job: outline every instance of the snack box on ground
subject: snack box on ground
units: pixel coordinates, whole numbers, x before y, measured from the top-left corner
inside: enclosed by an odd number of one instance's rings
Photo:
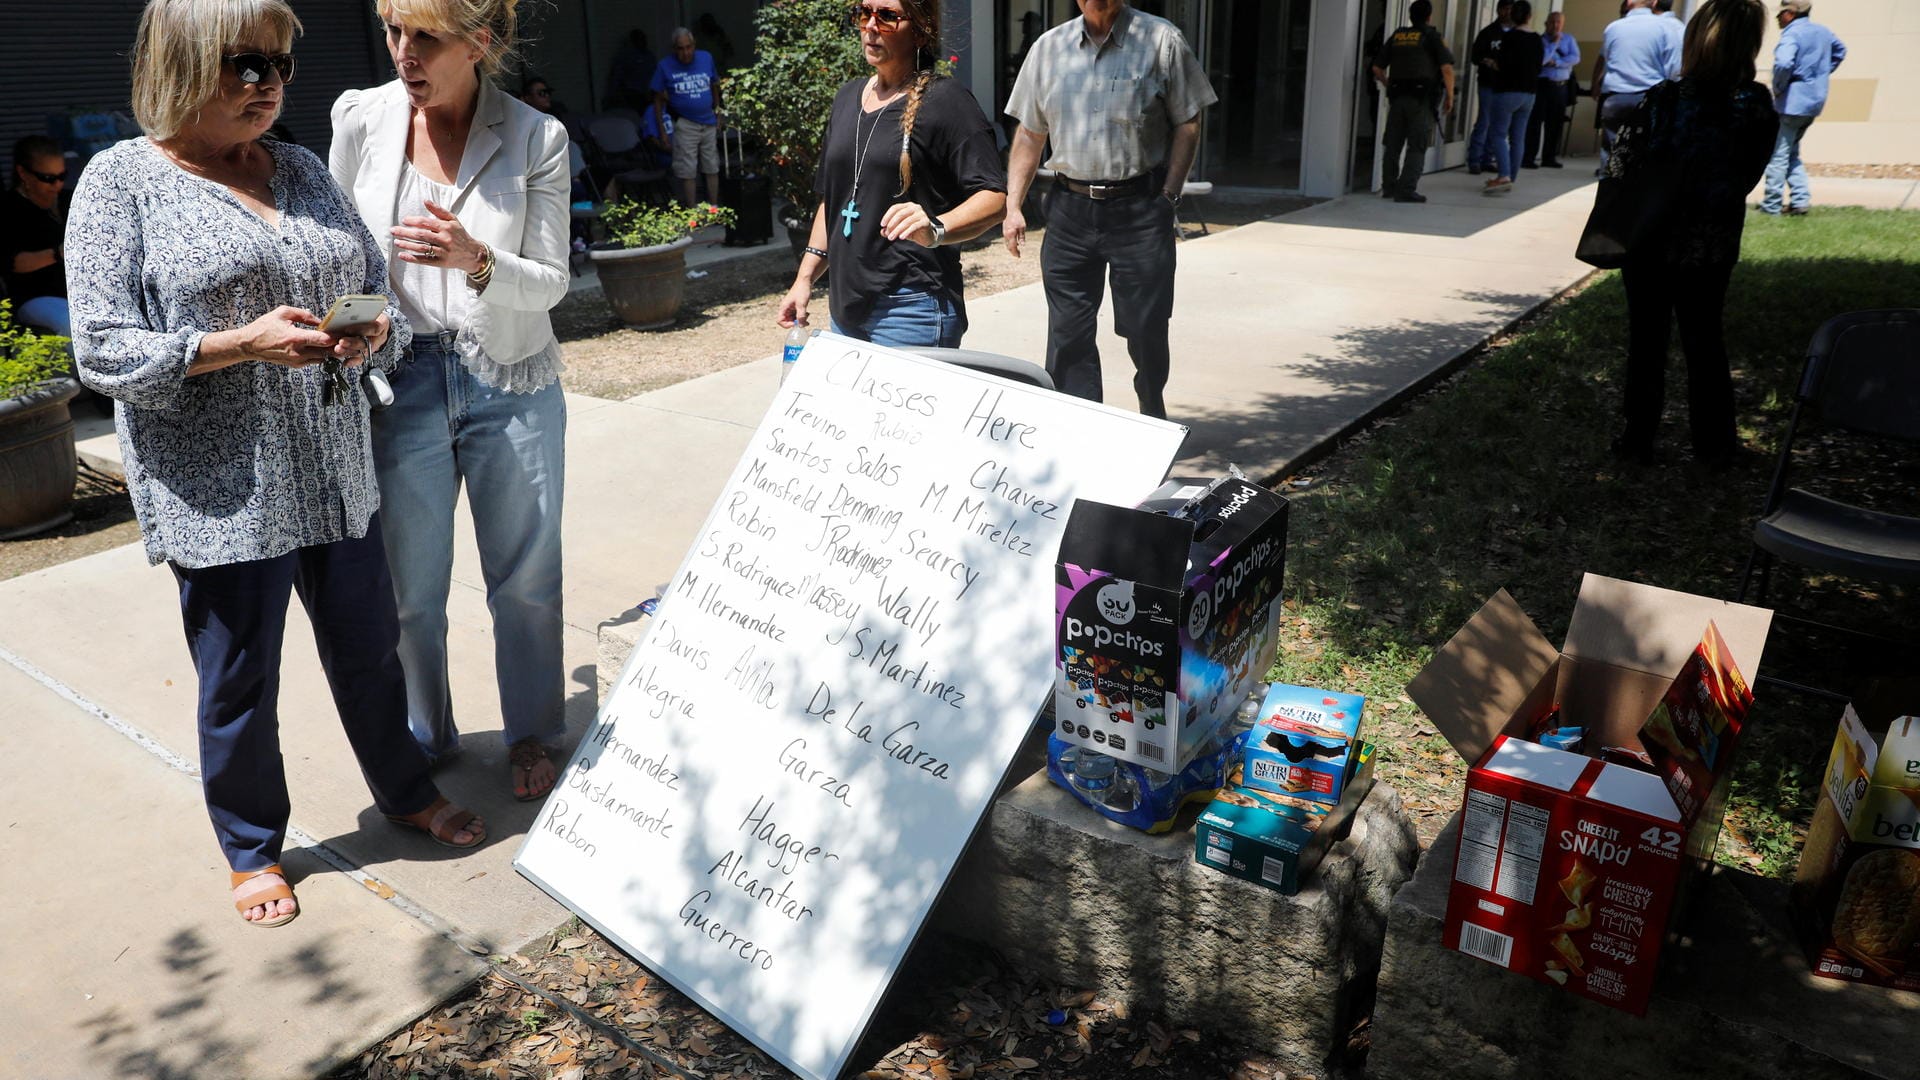
[[[1344,836],[1350,821],[1372,787],[1374,747],[1361,742],[1349,757],[1347,774],[1341,786],[1344,794],[1337,804],[1235,786],[1222,789],[1195,822],[1195,862],[1242,879],[1290,895],[1298,891],[1304,878],[1313,872],[1330,847]]]
[[[1055,732],[1061,740],[1162,772],[1177,773],[1216,744],[1215,733],[1259,684],[1274,659],[1284,568],[1288,503],[1280,496],[1235,474],[1209,484],[1169,483],[1136,509],[1078,500],[1070,513],[1057,558]]]
[[[1877,742],[1852,704],[1845,710],[1824,775],[1793,888],[1793,907],[1816,975],[1909,990],[1920,990],[1920,717],[1903,716],[1891,721],[1883,744]]]
[[[1245,746],[1243,784],[1249,788],[1331,804],[1339,803],[1352,752],[1358,742],[1365,700],[1364,696],[1276,683],[1269,689]]]
[[[1688,884],[1713,854],[1741,729],[1752,698],[1743,675],[1756,671],[1772,619],[1770,611],[1586,574],[1562,649],[1556,651],[1504,590],[1497,593],[1409,684],[1408,694],[1471,766],[1443,935],[1446,946],[1613,1007],[1644,1014],[1660,952],[1680,919]],[[1582,729],[1581,753],[1540,745],[1524,738],[1558,704],[1561,724]]]

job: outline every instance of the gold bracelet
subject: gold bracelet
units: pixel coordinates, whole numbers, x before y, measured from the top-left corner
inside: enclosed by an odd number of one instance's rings
[[[484,290],[490,282],[495,266],[495,258],[493,250],[490,245],[483,244],[483,255],[482,264],[479,270],[468,275],[469,286],[477,291]]]

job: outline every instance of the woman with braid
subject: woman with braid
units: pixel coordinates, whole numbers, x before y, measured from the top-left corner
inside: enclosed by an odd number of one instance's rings
[[[954,244],[985,233],[1003,218],[1007,177],[987,118],[966,88],[934,71],[940,40],[939,0],[864,0],[850,11],[874,74],[843,85],[833,105],[814,189],[821,198],[794,285],[777,308],[782,327],[806,323],[813,283],[833,265],[829,299],[833,332],[883,345],[957,347],[966,327],[960,258]]]

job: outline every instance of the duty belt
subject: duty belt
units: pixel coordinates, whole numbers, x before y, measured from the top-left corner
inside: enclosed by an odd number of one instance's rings
[[[1152,175],[1142,174],[1127,180],[1106,182],[1087,182],[1061,176],[1056,180],[1069,191],[1097,200],[1103,200],[1152,194]]]

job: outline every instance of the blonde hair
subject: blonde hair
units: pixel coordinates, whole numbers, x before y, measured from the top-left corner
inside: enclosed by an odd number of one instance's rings
[[[498,76],[516,54],[519,0],[375,0],[376,15],[384,22],[392,22],[397,17],[402,24],[453,36],[469,44],[479,45],[483,31],[488,37],[478,64],[482,74]]]
[[[132,109],[141,129],[153,140],[167,140],[195,121],[201,110],[219,91],[224,51],[258,33],[266,34],[274,51],[288,51],[303,26],[284,0],[148,0],[139,22],[132,57]]]

